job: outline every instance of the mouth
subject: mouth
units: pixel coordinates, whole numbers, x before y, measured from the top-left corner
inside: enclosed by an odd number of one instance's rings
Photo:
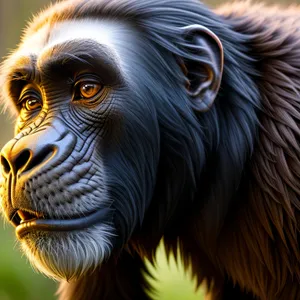
[[[19,239],[21,239],[27,234],[31,232],[41,231],[46,232],[55,231],[53,232],[66,231],[72,231],[85,229],[96,224],[100,222],[106,221],[109,213],[109,208],[102,208],[89,214],[83,217],[75,217],[67,219],[47,219],[44,215],[34,212],[30,212],[22,210],[18,210],[15,214],[11,221],[16,228],[16,234]]]

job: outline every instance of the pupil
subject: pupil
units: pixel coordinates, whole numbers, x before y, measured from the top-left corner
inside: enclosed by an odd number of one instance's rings
[[[25,108],[30,111],[31,110],[33,110],[41,106],[39,101],[36,99],[28,99],[25,103]]]
[[[84,85],[83,90],[85,93],[90,94],[93,92],[94,86],[92,85]]]

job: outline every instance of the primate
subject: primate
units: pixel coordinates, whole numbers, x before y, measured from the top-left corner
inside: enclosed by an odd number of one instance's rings
[[[58,297],[65,300],[151,300],[145,257],[153,262],[156,249],[162,238],[168,254],[180,251],[185,267],[190,266],[198,285],[204,283],[212,300],[237,299],[300,300],[300,252],[298,247],[300,207],[300,10],[296,7],[284,10],[251,3],[237,3],[212,11],[196,0],[69,0],[54,4],[34,18],[25,31],[18,47],[2,64],[0,85],[3,102],[17,117],[14,138],[5,145],[1,152],[2,180],[1,205],[4,215],[14,226],[22,248],[34,267],[48,276],[62,281]]]

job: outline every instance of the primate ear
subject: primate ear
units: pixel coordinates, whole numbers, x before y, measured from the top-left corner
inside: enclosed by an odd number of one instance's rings
[[[182,63],[181,68],[183,69],[188,80],[188,83],[186,88],[191,100],[191,104],[194,110],[202,112],[208,110],[212,105],[218,93],[220,86],[222,77],[224,57],[222,44],[218,37],[209,29],[200,25],[192,25],[181,28],[184,39],[184,41],[182,45],[187,53],[187,57],[181,58]]]

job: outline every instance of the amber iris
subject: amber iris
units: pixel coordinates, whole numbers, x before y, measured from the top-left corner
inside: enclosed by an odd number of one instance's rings
[[[79,88],[80,92],[80,94],[81,98],[85,99],[89,99],[95,96],[102,88],[103,87],[99,84],[95,83],[81,83]]]
[[[25,101],[25,106],[26,110],[31,111],[41,108],[41,103],[38,99],[30,98]]]

